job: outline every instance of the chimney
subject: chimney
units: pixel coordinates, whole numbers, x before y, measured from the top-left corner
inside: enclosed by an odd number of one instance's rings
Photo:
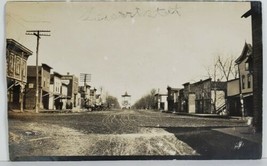
[[[67,76],[68,75],[71,73],[67,72]]]

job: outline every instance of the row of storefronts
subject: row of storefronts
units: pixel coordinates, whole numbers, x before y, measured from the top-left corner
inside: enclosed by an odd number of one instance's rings
[[[97,97],[95,88],[91,89],[89,85],[85,88],[89,90],[88,94],[81,90],[81,86],[79,90],[79,81],[77,76],[68,73],[66,74],[61,74],[54,71],[52,74],[52,67],[46,64],[42,63],[38,68],[38,95],[36,88],[36,77],[37,73],[36,70],[36,66],[28,66],[27,63],[28,57],[32,55],[32,51],[13,39],[7,39],[6,55],[7,63],[7,86],[8,108],[10,110],[33,110],[37,106],[41,109],[48,109],[52,110],[57,109],[78,109],[82,108],[82,104],[83,100],[88,99],[92,105],[97,102],[96,96]]]
[[[161,110],[173,112],[195,113],[200,114],[225,114],[235,116],[252,116],[253,104],[253,87],[252,62],[252,48],[251,44],[245,43],[241,55],[234,61],[238,67],[238,72],[239,78],[231,80],[225,81],[214,81],[210,78],[193,83],[188,82],[183,84],[183,88],[179,88],[167,87],[167,94],[162,94],[158,93],[155,95],[157,103],[157,108]]]

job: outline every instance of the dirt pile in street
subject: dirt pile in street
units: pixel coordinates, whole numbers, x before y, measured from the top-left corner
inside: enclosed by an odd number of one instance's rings
[[[76,130],[56,125],[37,123],[24,123],[23,128],[18,123],[14,128],[22,134],[10,132],[11,147],[17,147],[14,155],[35,156],[91,156],[108,155],[106,156],[119,155],[193,155],[198,155],[191,147],[179,140],[172,134],[167,132],[162,129],[146,128],[141,128],[140,133],[130,134],[85,134]],[[33,131],[39,134],[32,134],[34,135],[26,134]]]

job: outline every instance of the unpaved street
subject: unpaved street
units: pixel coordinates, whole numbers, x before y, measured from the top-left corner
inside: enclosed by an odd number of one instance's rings
[[[17,157],[34,156],[141,156],[139,155],[152,156],[164,155],[171,156],[202,156],[217,155],[227,157],[236,153],[240,156],[256,144],[245,140],[240,141],[246,145],[242,147],[245,151],[236,150],[235,146],[239,143],[240,139],[235,137],[218,132],[212,129],[240,127],[247,126],[244,121],[233,119],[201,118],[163,113],[147,110],[114,110],[112,111],[92,112],[70,113],[42,113],[38,114],[32,113],[9,113],[9,120],[10,146],[11,158],[16,159]]]

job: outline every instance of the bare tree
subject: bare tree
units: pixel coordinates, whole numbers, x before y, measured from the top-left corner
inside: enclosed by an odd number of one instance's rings
[[[219,81],[228,81],[232,79],[238,78],[238,71],[237,67],[234,62],[234,57],[232,56],[226,57],[219,55],[217,55],[212,66],[205,67],[207,72],[208,77],[212,79],[212,81],[214,81],[216,87],[216,83]],[[214,99],[213,103],[215,112],[217,112],[216,108],[217,98],[217,90],[215,86],[214,91]]]
[[[155,96],[156,92],[156,89],[152,89],[150,92],[150,93],[147,94],[140,98],[133,106],[134,108],[139,109],[145,109],[143,108],[150,109],[154,109],[156,104]]]
[[[229,81],[229,80],[238,78],[238,71],[237,64],[236,66],[234,62],[234,58],[233,56],[227,57],[226,58],[220,55],[218,55],[215,59],[213,65],[209,66],[206,66],[205,68],[207,72],[207,76],[213,80],[214,81],[219,81],[217,80],[224,81]]]
[[[226,58],[221,57],[223,56],[218,56],[217,58],[217,62],[219,69],[220,74],[221,72],[222,78],[223,78],[227,81],[229,81],[229,79],[237,78],[238,76],[238,72],[237,67],[234,62],[233,56]]]

